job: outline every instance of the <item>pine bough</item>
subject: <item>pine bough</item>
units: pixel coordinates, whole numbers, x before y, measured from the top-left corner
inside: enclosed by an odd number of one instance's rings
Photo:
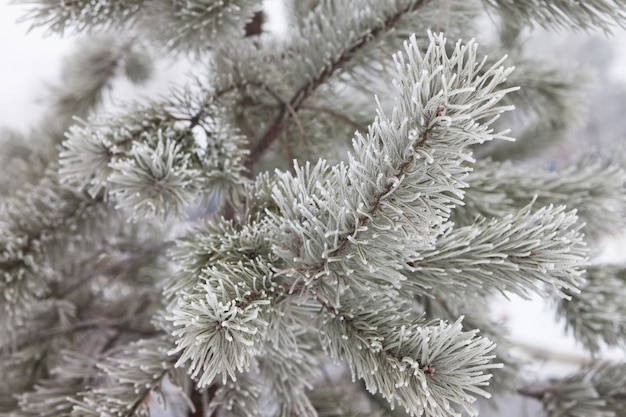
[[[619,165],[582,164],[560,176],[542,175],[503,163],[474,159],[473,152],[486,142],[510,139],[499,118],[515,107],[514,67],[479,55],[476,41],[450,43],[441,35],[411,36],[393,57],[394,95],[377,97],[374,121],[353,136],[351,151],[342,162],[299,157],[289,169],[263,172],[256,163],[271,163],[281,140],[288,158],[307,134],[319,141],[360,122],[323,105],[342,89],[387,72],[386,65],[367,64],[384,48],[397,47],[400,33],[428,24],[437,10],[429,1],[362,1],[362,11],[343,19],[352,1],[288,2],[300,25],[297,39],[286,45],[242,40],[244,24],[261,6],[256,0],[214,2],[39,1],[29,18],[53,31],[132,28],[167,51],[187,50],[199,56],[214,48],[210,78],[159,101],[128,107],[122,115],[84,117],[68,130],[57,159],[18,191],[2,184],[8,195],[0,204],[0,259],[2,300],[0,373],[7,382],[0,384],[2,415],[130,416],[148,414],[150,393],[160,393],[165,380],[179,387],[191,410],[206,404],[205,415],[266,416],[317,416],[334,404],[342,415],[385,415],[398,406],[409,415],[441,417],[479,414],[474,402],[505,386],[515,386],[515,364],[501,350],[506,341],[495,325],[470,307],[498,293],[528,297],[533,293],[551,296],[570,330],[592,351],[623,345],[626,290],[621,267],[590,266],[582,228],[607,231],[600,217],[624,224],[623,186],[626,175]],[[551,416],[620,416],[624,410],[623,380],[622,365],[599,363],[548,386],[520,388],[519,393],[540,399]],[[483,1],[491,9],[545,26],[592,23],[607,29],[611,18],[621,22],[623,2],[593,1],[574,7],[570,1]],[[197,228],[177,227],[174,218],[185,218],[195,206],[221,213]],[[474,5],[452,3],[448,17],[461,26]],[[89,90],[91,108],[110,79],[104,76],[100,85]],[[352,388],[343,386],[346,377],[358,382]]]
[[[281,337],[281,333],[319,332],[323,348],[336,360],[346,359],[354,375],[363,380],[370,391],[379,392],[392,403],[397,402],[412,414],[452,415],[455,403],[472,412],[473,394],[488,395],[482,388],[489,380],[488,369],[500,366],[491,362],[493,343],[472,332],[464,332],[460,323],[426,323],[411,306],[412,296],[428,293],[428,286],[413,274],[425,252],[434,250],[435,242],[446,228],[451,209],[462,202],[465,177],[470,170],[468,146],[504,136],[488,127],[507,108],[497,104],[510,89],[497,89],[511,70],[497,65],[484,69],[476,54],[476,43],[458,44],[448,57],[445,38],[432,35],[430,47],[423,54],[414,38],[406,44],[405,53],[396,55],[398,76],[396,105],[390,117],[381,108],[367,135],[355,138],[355,154],[348,163],[331,166],[322,160],[313,166],[296,167],[295,174],[281,173],[269,184],[273,209],[244,216],[256,220],[241,232],[262,228],[266,238],[257,240],[252,259],[215,262],[200,272],[199,283],[176,293],[180,299],[171,305],[168,317],[175,329],[177,365],[187,365],[201,387],[212,384],[219,375],[224,383],[249,369],[256,356],[264,356],[264,345]],[[546,230],[539,240],[563,239],[562,251],[572,243],[577,253],[562,259],[556,270],[572,270],[564,281],[554,280],[556,287],[575,288],[579,261],[585,257],[580,237],[573,228],[574,213],[562,213],[554,234]],[[275,316],[312,308],[317,303],[319,325],[298,320],[278,327]],[[557,219],[550,209],[539,215]],[[290,349],[298,349],[298,340],[290,342]],[[499,226],[503,234],[511,225]],[[231,237],[220,229],[218,235]]]

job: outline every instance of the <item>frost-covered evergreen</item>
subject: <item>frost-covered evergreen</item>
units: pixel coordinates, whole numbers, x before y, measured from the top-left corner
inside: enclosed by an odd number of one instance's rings
[[[626,0],[292,0],[284,2],[288,21],[285,35],[264,31],[262,0],[99,0],[29,0],[28,22],[54,32],[90,35],[67,62],[62,81],[52,90],[53,112],[30,134],[2,131],[0,151],[0,416],[136,416],[149,414],[151,397],[165,398],[162,387],[179,387],[179,400],[168,395],[168,405],[182,401],[189,416],[434,416],[477,415],[476,400],[513,392],[541,400],[548,416],[620,417],[626,415],[626,364],[602,360],[604,346],[623,348],[626,341],[626,267],[595,263],[599,238],[626,226],[626,174],[622,152],[604,156],[581,148],[580,158],[550,171],[534,159],[581,121],[583,76],[569,68],[559,68],[525,55],[520,36],[529,28],[588,29],[626,25]],[[504,328],[489,315],[488,304],[496,294],[545,297],[567,328],[594,356],[579,372],[559,380],[526,382]],[[139,83],[151,77],[150,55],[195,60],[193,78],[164,97],[101,111],[102,98],[117,76]]]

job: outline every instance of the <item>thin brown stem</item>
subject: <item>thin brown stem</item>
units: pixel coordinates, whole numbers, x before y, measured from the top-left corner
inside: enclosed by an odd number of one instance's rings
[[[188,409],[187,417],[217,417],[219,409],[218,407],[211,415],[207,416],[206,411],[211,401],[215,396],[218,389],[218,385],[214,383],[205,389],[198,389],[195,385],[190,393],[190,398],[193,408]]]
[[[155,383],[144,390],[141,395],[132,405],[128,411],[125,415],[125,417],[133,417],[138,409],[143,408],[148,409],[150,396],[152,389],[156,387],[160,383],[167,373],[167,371],[163,371],[155,380]]]
[[[285,103],[289,112],[291,116],[295,122],[298,129],[299,134],[298,139],[298,143],[301,145],[303,142],[304,134],[304,130],[300,120],[295,109],[289,104],[291,103]]]
[[[250,21],[246,23],[245,30],[245,37],[252,37],[261,35],[263,31],[263,25],[266,19],[265,12],[261,10],[255,13]]]
[[[204,407],[203,392],[202,392],[194,388],[190,394],[190,399],[194,407],[188,411],[188,417],[204,417]]]
[[[527,385],[517,389],[517,393],[522,396],[534,399],[540,401],[542,401],[547,392],[548,389],[544,386],[531,385]]]
[[[266,86],[264,90],[271,96],[281,105],[286,107],[291,117],[295,122],[298,129],[299,135],[298,140],[301,145],[303,140],[304,134],[304,130],[301,122],[297,114],[297,110],[293,108],[289,102],[283,99],[275,92],[270,88]],[[285,129],[285,133],[289,130]]]
[[[300,109],[304,110],[308,110],[316,112],[328,114],[328,115],[345,123],[353,127],[357,131],[361,133],[365,133],[368,129],[355,121],[344,114],[329,108],[325,107],[310,105],[301,105]]]

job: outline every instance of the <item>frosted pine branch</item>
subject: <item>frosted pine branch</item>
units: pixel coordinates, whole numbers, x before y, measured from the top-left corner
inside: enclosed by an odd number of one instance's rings
[[[254,140],[250,157],[252,162],[256,162],[281,133],[282,127],[292,115],[288,109],[298,110],[302,103],[333,76],[340,71],[367,46],[378,37],[394,29],[399,20],[411,13],[423,8],[431,0],[403,0],[400,4],[369,1],[359,14],[353,18],[336,21],[333,17],[349,10],[350,1],[341,0],[340,2],[322,2],[305,23],[302,32],[302,40],[290,46],[296,51],[306,54],[306,59],[295,59],[290,61],[289,73],[300,78],[292,80],[298,88],[285,103],[262,134]],[[320,35],[329,32],[331,27],[336,34],[330,42]],[[324,44],[318,43],[324,38]]]
[[[218,206],[227,204],[240,205],[244,184],[248,182],[243,164],[246,153],[242,137],[222,120],[218,109],[213,109],[212,115],[204,115],[205,109],[198,109],[198,113],[191,117],[184,113],[178,114],[176,105],[183,107],[181,102],[168,106],[163,103],[137,107],[124,117],[92,120],[72,127],[60,156],[62,167],[59,172],[65,183],[80,187],[87,187],[88,192],[94,197],[104,193],[113,197],[119,209],[130,208],[134,217],[149,215],[163,218],[170,214],[183,217],[194,200],[203,195],[214,199]]]
[[[472,223],[478,213],[486,218],[495,217],[502,217],[513,210],[523,207],[536,197],[538,205],[564,205],[569,208],[577,208],[577,214],[585,224],[585,232],[596,234],[608,233],[625,225],[626,197],[624,190],[626,175],[621,166],[621,157],[609,162],[596,158],[584,157],[550,173],[539,169],[534,166],[514,165],[510,163],[498,163],[486,161],[479,162],[466,181],[471,185],[466,192],[465,205],[457,208],[453,214],[453,219],[460,224]]]
[[[326,167],[323,161],[312,167],[297,168],[295,177],[283,173],[273,195],[281,215],[273,215],[275,225],[283,230],[274,241],[275,252],[287,261],[306,268],[305,277],[316,278],[329,274],[329,270],[348,275],[356,268],[369,272],[369,279],[387,281],[396,287],[402,278],[388,266],[394,265],[391,259],[407,262],[418,258],[420,250],[432,246],[452,208],[462,202],[463,179],[470,169],[463,162],[473,160],[465,147],[503,136],[489,130],[489,124],[509,107],[498,107],[497,103],[509,90],[498,91],[497,86],[511,70],[495,66],[478,76],[481,65],[477,60],[475,44],[457,45],[453,54],[448,58],[443,37],[433,37],[428,51],[422,56],[414,39],[406,45],[407,58],[397,55],[397,66],[401,77],[396,84],[398,93],[396,106],[391,117],[386,117],[381,109],[366,138],[358,135],[354,143],[356,154],[347,166]]]
[[[159,0],[150,2],[144,7],[144,11],[137,23],[138,28],[147,34],[159,46],[166,51],[177,52],[182,50],[199,55],[205,55],[212,49],[229,39],[244,38],[246,24],[251,21],[255,12],[261,10],[262,2],[258,0],[237,0],[215,1],[197,0],[177,1]]]
[[[507,0],[482,0],[486,5],[501,13],[508,23],[536,24],[545,27],[569,28],[573,27],[588,30],[592,28],[601,28],[607,31],[613,26],[618,25],[623,26],[626,15],[626,3],[622,0],[593,0],[582,3],[574,3],[568,0],[558,0],[554,1],[540,0],[511,1]]]
[[[332,358],[346,360],[354,376],[363,379],[369,391],[375,393],[379,391],[393,406],[396,402],[405,408],[409,415],[444,416],[460,415],[455,407],[460,406],[471,415],[478,415],[471,405],[476,400],[472,395],[490,396],[481,387],[486,386],[491,376],[487,371],[500,366],[489,362],[494,357],[489,354],[494,346],[489,340],[476,336],[476,332],[462,332],[460,320],[453,324],[441,323],[437,324],[413,322],[399,310],[397,305],[377,312],[367,311],[355,298],[349,306],[343,307],[335,313],[326,312],[321,320],[325,335],[322,342]],[[381,323],[395,323],[391,327]]]
[[[172,312],[168,318],[176,328],[173,333],[176,340],[176,347],[171,353],[181,353],[176,366],[187,364],[193,377],[197,378],[199,386],[209,386],[217,376],[221,375],[222,383],[226,383],[227,379],[236,380],[238,372],[248,371],[255,355],[259,353],[272,315],[276,314],[272,304],[275,290],[270,267],[261,261],[238,265],[223,263],[215,266],[205,273],[210,278],[209,282],[197,284],[193,289],[179,296],[180,301],[171,307]],[[257,282],[257,276],[262,278]]]
[[[591,265],[587,270],[585,282],[581,286],[581,291],[577,293],[569,293],[570,297],[557,301],[557,314],[565,319],[565,327],[592,353],[600,352],[604,344],[614,347],[620,347],[626,345],[626,326],[623,319],[626,315],[626,271],[623,266],[615,265]]]
[[[63,272],[73,269],[72,263],[63,262],[59,252],[60,248],[73,247],[72,253],[74,265],[79,265],[87,255],[75,244],[83,239],[91,238],[95,247],[97,237],[101,231],[93,222],[104,228],[110,227],[115,220],[110,209],[101,199],[91,200],[81,193],[66,188],[59,184],[56,172],[50,169],[38,183],[24,188],[20,192],[4,201],[0,233],[0,288],[4,296],[0,303],[5,315],[15,318],[20,323],[24,314],[28,317],[28,311],[35,301],[44,297],[49,293],[49,285],[62,280]],[[69,255],[67,251],[63,256]]]
[[[473,225],[448,230],[438,239],[435,248],[423,252],[421,259],[409,264],[406,287],[414,287],[419,292],[428,293],[430,289],[444,286],[446,290],[460,297],[475,294],[487,295],[497,290],[505,294],[510,293],[528,297],[530,291],[541,294],[545,291],[545,286],[564,296],[577,291],[584,281],[584,269],[587,263],[587,249],[580,230],[582,225],[573,211],[567,212],[564,207],[546,206],[533,211],[533,204],[527,206],[514,215],[509,215],[494,220],[477,222]],[[458,281],[459,274],[464,277],[463,283]]]
[[[540,399],[543,403],[547,416],[552,417],[562,416],[575,417],[610,417],[622,415],[626,410],[626,397],[624,371],[624,364],[601,362],[586,366],[579,371],[545,386],[534,387],[530,386],[520,389],[521,394]]]
[[[166,336],[160,338],[141,340],[125,347],[119,355],[98,366],[107,376],[113,380],[113,384],[92,389],[82,394],[78,400],[74,400],[74,404],[71,415],[73,417],[102,416],[102,415],[121,416],[149,415],[148,402],[151,394],[159,395],[161,385],[168,373],[173,371],[173,358],[166,353],[171,343]],[[138,358],[142,363],[137,363]]]
[[[28,2],[34,5],[25,18],[31,21],[33,26],[46,26],[52,32],[66,33],[68,31],[83,31],[98,27],[102,28],[122,26],[127,22],[134,20],[145,4],[143,0],[125,1],[113,0],[96,2],[88,0],[83,0],[68,2],[59,2],[55,0],[33,0]]]
[[[29,0],[31,25],[62,33],[112,30],[121,41],[89,44],[70,59],[50,115],[32,134],[1,133],[0,223],[0,335],[0,414],[14,416],[140,416],[148,413],[150,398],[161,398],[161,387],[168,380],[189,397],[169,412],[179,415],[314,417],[329,413],[375,417],[398,414],[441,417],[478,414],[477,400],[512,391],[541,400],[549,416],[613,417],[624,414],[623,365],[596,363],[569,377],[520,388],[520,366],[503,328],[485,309],[493,294],[542,295],[557,304],[557,314],[585,348],[598,355],[603,345],[624,346],[623,267],[587,266],[589,262],[582,231],[595,238],[623,224],[625,173],[614,154],[608,163],[593,155],[551,174],[527,165],[475,160],[486,154],[498,159],[524,158],[540,149],[536,142],[566,132],[579,118],[580,76],[569,69],[556,71],[541,60],[525,59],[520,35],[527,26],[590,28],[624,25],[626,5],[620,0],[561,1],[288,0],[286,36],[272,34],[262,22],[270,11],[260,0],[51,1]],[[149,75],[145,52],[200,59],[191,69],[193,82],[160,99],[103,113],[97,105],[118,74],[140,83]],[[504,37],[493,37],[479,50],[471,36],[485,37],[485,10],[500,14]],[[508,129],[518,127],[523,140],[511,147]],[[506,68],[503,57],[509,50],[519,69]],[[427,29],[444,30],[456,44]]]
[[[82,0],[67,2],[61,2],[50,0],[30,0],[30,9],[24,19],[30,20],[33,27],[42,26],[52,32],[64,33],[69,32],[86,32],[95,30],[120,29],[136,27],[163,50],[174,51],[185,48],[191,48],[198,52],[205,53],[210,50],[211,44],[232,36],[244,37],[244,26],[260,8],[260,0],[194,1],[177,1],[159,0],[147,2],[143,0],[122,1],[118,0],[106,0],[98,1]]]

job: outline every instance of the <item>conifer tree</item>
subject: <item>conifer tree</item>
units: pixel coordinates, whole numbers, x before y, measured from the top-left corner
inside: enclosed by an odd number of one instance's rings
[[[550,172],[533,161],[581,119],[583,77],[569,68],[559,68],[525,54],[521,35],[536,26],[551,30],[604,29],[626,25],[626,1],[620,0],[286,0],[287,34],[267,32],[262,0],[125,0],[29,0],[29,24],[69,36],[86,36],[51,93],[51,115],[28,134],[3,130],[0,151],[0,307],[0,416],[148,416],[151,397],[174,402],[162,394],[164,385],[176,387],[188,416],[433,416],[479,415],[476,400],[513,392],[541,400],[547,416],[617,417],[626,415],[626,364],[602,360],[603,346],[623,348],[626,340],[626,269],[594,261],[600,237],[626,226],[624,156],[616,151],[610,158],[581,149],[581,157]],[[528,297],[538,293],[555,307],[555,315],[593,356],[590,363],[568,377],[528,385],[504,328],[489,315],[488,304],[498,294]],[[193,77],[166,96],[102,110],[101,101],[117,76],[139,83],[150,77],[152,56],[195,60]]]

